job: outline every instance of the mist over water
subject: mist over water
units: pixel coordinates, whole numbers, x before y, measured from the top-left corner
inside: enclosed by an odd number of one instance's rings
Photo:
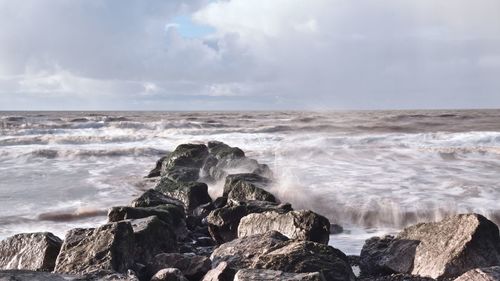
[[[275,174],[275,183],[271,190],[283,201],[290,201],[296,209],[310,208],[328,217],[331,222],[343,225],[347,233],[332,236],[331,244],[348,253],[358,253],[364,239],[397,230],[412,223],[439,219],[446,215],[464,212],[478,212],[500,223],[500,110],[471,110],[467,111],[371,111],[349,112],[43,112],[0,112],[0,238],[20,232],[51,231],[61,236],[70,228],[93,226],[106,221],[105,212],[108,207],[125,204],[153,184],[143,179],[158,158],[182,143],[218,140],[243,149],[247,155],[269,165]],[[222,182],[209,187],[212,195],[220,195]]]

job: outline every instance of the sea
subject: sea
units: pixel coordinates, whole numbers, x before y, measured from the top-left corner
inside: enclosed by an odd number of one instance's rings
[[[477,212],[500,224],[500,110],[408,110],[402,111],[335,111],[313,112],[287,111],[263,112],[11,112],[0,112],[0,239],[22,232],[50,231],[62,238],[70,228],[93,227],[105,223],[107,208],[127,204],[155,183],[144,178],[158,159],[182,143],[199,143],[215,140],[242,148],[248,156],[268,165],[274,171],[274,183],[270,190],[283,202],[289,202],[297,209],[311,209],[325,216],[333,223],[342,225],[344,232],[330,236],[330,244],[348,254],[359,254],[365,240],[371,237],[396,233],[406,226],[419,222],[436,221],[448,215],[467,212]],[[221,196],[221,182],[209,186],[212,197]]]

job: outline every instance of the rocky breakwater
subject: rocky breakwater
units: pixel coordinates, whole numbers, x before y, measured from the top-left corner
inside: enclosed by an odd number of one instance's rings
[[[498,227],[482,216],[471,214],[449,218],[441,222],[421,224],[407,228],[395,237],[373,238],[367,241],[359,258],[348,257],[338,249],[328,245],[331,226],[328,219],[310,210],[294,210],[291,204],[282,201],[270,192],[270,187],[276,184],[268,166],[246,156],[242,150],[217,141],[206,144],[182,144],[169,154],[161,158],[147,177],[156,182],[156,187],[146,191],[127,206],[114,206],[109,209],[107,223],[98,227],[71,229],[62,240],[49,233],[37,233],[19,234],[0,242],[0,280],[118,280],[131,281],[202,280],[206,281],[251,280],[292,280],[353,281],[357,279],[350,266],[357,260],[361,269],[360,280],[455,280],[459,281],[478,280],[497,280],[500,257]],[[208,184],[224,181],[224,189],[218,198],[211,198],[208,192]]]

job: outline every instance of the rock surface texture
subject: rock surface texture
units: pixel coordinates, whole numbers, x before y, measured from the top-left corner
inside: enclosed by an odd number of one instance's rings
[[[457,281],[500,281],[500,266],[492,266],[494,267],[480,268],[474,269],[467,272],[462,275],[456,279],[454,280]]]
[[[253,281],[257,280],[266,281],[321,281],[325,280],[320,273],[288,273],[280,271],[271,270],[253,269],[242,269],[237,272],[235,276],[234,281]]]
[[[236,174],[227,176],[224,187],[223,195],[229,199],[240,201],[256,200],[261,201],[278,202],[274,195],[265,190],[270,186],[271,182],[269,179],[256,174],[250,173],[246,173],[244,174]]]

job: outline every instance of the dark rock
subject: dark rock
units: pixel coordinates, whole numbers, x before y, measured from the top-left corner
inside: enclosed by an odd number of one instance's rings
[[[314,272],[321,272],[326,280],[337,281],[354,281],[355,277],[349,264],[347,256],[339,250],[323,244],[309,241],[297,241],[292,240],[278,245],[269,251],[267,251],[260,255],[253,264],[252,268],[277,270],[287,272],[301,273]]]
[[[166,268],[159,271],[152,277],[150,281],[188,281],[184,276],[180,270],[176,268]]]
[[[454,280],[457,281],[500,281],[500,266],[492,266],[494,267],[481,268],[470,270],[465,273],[456,279]]]
[[[208,228],[213,239],[220,244],[230,241],[236,238],[238,228],[241,218],[252,213],[260,213],[268,211],[275,211],[279,213],[284,213],[292,211],[291,204],[281,204],[265,201],[254,201],[240,202],[231,200],[222,208],[220,208],[213,211],[207,216]]]
[[[282,214],[275,212],[269,212],[249,214],[241,219],[238,228],[238,237],[242,237],[257,234],[263,233],[274,230],[279,232],[291,239],[303,240],[307,240],[320,243],[328,244],[330,224],[328,219],[309,210],[303,210],[299,211],[293,211]]]
[[[157,161],[154,169],[152,169],[146,177],[147,178],[159,177],[161,174],[161,170],[164,159],[165,161],[168,157],[168,155],[163,157],[162,157],[158,160]]]
[[[71,229],[67,234],[56,262],[55,273],[65,273],[82,274],[102,270],[109,270],[117,272],[125,272],[133,265],[134,243],[134,234],[130,222],[122,221],[121,222],[106,224],[98,228],[80,229]]]
[[[321,273],[317,272],[311,273],[290,273],[279,271],[274,270],[256,269],[242,269],[237,272],[235,276],[234,281],[252,281],[256,280],[265,281],[323,281],[325,280]]]
[[[45,232],[43,233],[35,233],[17,234],[6,239],[0,242],[0,269],[20,269],[27,270],[50,271],[54,269],[56,259],[61,247],[63,241],[51,233]]]
[[[231,147],[228,145],[224,143],[217,141],[211,141],[207,144],[209,151],[209,153],[215,157],[216,159],[220,159],[227,158],[234,159],[241,158],[245,157],[245,154],[240,148],[236,147]]]
[[[179,200],[166,195],[163,193],[153,189],[148,189],[150,190],[145,191],[142,195],[132,201],[131,204],[132,207],[153,207],[163,205],[173,205],[181,207],[179,208],[184,208],[184,204]]]
[[[221,262],[215,268],[210,270],[204,277],[201,281],[232,281],[234,278],[236,272],[234,269],[230,268],[228,264],[225,262]]]
[[[180,270],[185,277],[189,280],[200,280],[211,268],[211,263],[210,259],[205,256],[201,256],[190,254],[168,253],[164,253],[156,256],[147,266],[147,271],[150,277],[152,276],[162,269],[167,268],[176,268]]]
[[[369,240],[365,253],[360,256],[365,268],[377,268],[376,260],[391,261],[391,270],[397,270],[401,273],[406,273],[438,279],[456,277],[474,268],[494,266],[500,264],[500,239],[498,227],[492,222],[480,215],[474,214],[464,214],[445,218],[441,222],[422,223],[406,228],[393,239],[387,239],[383,241]],[[411,248],[418,243],[416,249]],[[373,259],[369,255],[374,255]]]
[[[336,235],[334,234],[339,234],[343,233],[344,230],[342,226],[338,224],[331,224],[330,227],[330,234]]]
[[[357,280],[361,281],[434,281],[437,279],[433,279],[428,277],[422,277],[413,275],[405,274],[392,274],[390,275],[374,277],[367,277],[359,279]]]
[[[231,268],[236,269],[249,268],[262,253],[269,251],[278,244],[288,241],[287,237],[275,231],[271,231],[264,234],[259,234],[236,239],[230,242],[225,243],[216,248],[212,254],[211,257],[213,267],[218,266],[221,262],[226,262]]]
[[[68,276],[57,274],[45,272],[41,272],[21,270],[0,270],[0,281],[64,281],[75,280],[76,276]]]
[[[248,174],[236,174],[227,176],[224,187],[223,196],[228,198],[240,201],[256,200],[261,201],[277,202],[277,201],[273,194],[265,190],[269,186],[271,182],[270,180],[264,177],[260,176],[256,174],[246,173]]]
[[[99,271],[90,273],[70,280],[77,281],[139,281],[139,279],[136,275],[132,270],[128,270],[127,273],[118,273],[111,271]]]
[[[208,148],[202,144],[181,144],[163,161],[161,171],[161,176],[166,177],[177,182],[185,182],[198,181],[200,169],[208,156]]]
[[[162,178],[155,188],[157,191],[181,201],[186,207],[188,212],[190,212],[199,206],[208,203],[213,202],[208,193],[208,187],[205,183],[195,182],[176,182],[171,180],[167,178]]]

